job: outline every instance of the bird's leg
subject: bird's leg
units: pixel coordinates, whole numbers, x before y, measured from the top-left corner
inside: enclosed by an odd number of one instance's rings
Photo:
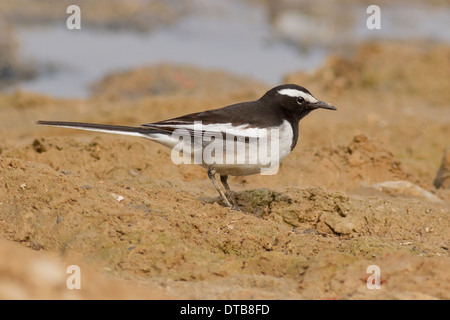
[[[219,192],[219,194],[222,198],[227,206],[229,207],[233,207],[232,205],[227,198],[220,188],[217,182],[215,177],[215,173],[216,173],[214,169],[208,169],[208,176],[218,192]]]
[[[220,175],[220,179],[226,191],[226,194],[229,199],[231,199],[231,201],[233,205],[232,209],[237,210],[239,210],[239,208],[235,200],[235,197],[233,197],[232,192],[227,182],[228,178],[228,175]]]

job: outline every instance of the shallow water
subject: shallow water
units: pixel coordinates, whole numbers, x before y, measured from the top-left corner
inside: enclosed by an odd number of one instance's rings
[[[18,29],[21,59],[33,61],[42,67],[41,75],[33,80],[19,84],[20,88],[59,97],[89,97],[89,85],[111,72],[161,62],[180,63],[209,68],[216,68],[252,77],[272,85],[280,83],[284,74],[301,70],[314,70],[328,54],[352,43],[378,38],[385,39],[426,39],[450,43],[450,11],[448,7],[431,7],[423,4],[405,7],[392,5],[382,8],[382,30],[368,30],[365,23],[368,16],[363,6],[354,4],[351,8],[338,8],[333,17],[338,15],[347,22],[343,28],[337,28],[341,20],[332,19],[322,16],[307,16],[296,13],[286,12],[280,14],[275,25],[268,24],[268,12],[266,7],[233,1],[222,2],[218,1],[204,2],[198,1],[199,8],[170,27],[147,33],[131,31],[108,31],[84,27],[80,30],[69,30],[63,25]]]

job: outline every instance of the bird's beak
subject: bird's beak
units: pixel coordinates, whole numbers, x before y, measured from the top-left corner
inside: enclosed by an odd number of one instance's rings
[[[335,108],[334,106],[322,101],[318,101],[320,102],[317,102],[312,105],[314,108],[315,109],[319,108],[331,110],[337,110],[336,106]]]

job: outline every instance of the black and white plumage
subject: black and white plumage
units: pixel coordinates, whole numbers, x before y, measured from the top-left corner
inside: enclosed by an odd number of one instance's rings
[[[256,161],[250,161],[249,157],[259,148],[254,145],[264,138],[276,137],[275,143],[276,149],[271,149],[277,165],[293,150],[297,143],[299,134],[299,121],[313,110],[320,108],[332,110],[336,108],[313,97],[311,93],[303,87],[293,84],[285,84],[273,88],[264,94],[259,100],[239,103],[217,109],[190,114],[179,117],[135,127],[60,121],[37,121],[37,124],[141,137],[157,142],[172,149],[182,147],[183,153],[187,150],[191,152],[186,156],[193,159],[196,151],[203,152],[207,150],[208,144],[221,138],[226,142],[222,144],[224,151],[223,158],[218,158],[213,162],[202,159],[196,162],[208,170],[208,175],[227,206],[236,208],[227,180],[229,175],[235,176],[256,174],[274,165],[257,157]],[[225,188],[227,196],[222,192],[215,179],[216,173],[220,175],[221,182]],[[240,141],[244,149],[236,146],[232,148],[226,148],[227,144],[225,138],[235,144]],[[181,131],[192,138],[183,140],[177,135]],[[245,148],[245,161],[237,162],[236,157],[241,156]],[[215,148],[215,154],[220,149]],[[232,158],[234,161],[225,161]]]

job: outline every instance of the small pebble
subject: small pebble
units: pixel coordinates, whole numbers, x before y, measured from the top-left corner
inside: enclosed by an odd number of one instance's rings
[[[111,194],[119,203],[125,199],[123,196],[115,194],[116,193],[111,193]]]

